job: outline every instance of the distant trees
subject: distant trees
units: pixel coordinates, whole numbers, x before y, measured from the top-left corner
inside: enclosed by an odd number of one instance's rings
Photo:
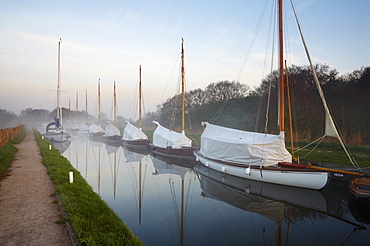
[[[278,71],[274,71],[264,78],[259,87],[253,91],[246,85],[233,81],[221,81],[209,84],[204,90],[200,89],[193,90],[185,94],[186,116],[191,119],[186,121],[186,127],[201,130],[200,121],[212,121],[217,124],[245,130],[265,132],[266,114],[269,120],[267,127],[268,132],[278,132],[277,122],[278,94],[278,81],[279,75]],[[370,113],[369,109],[370,103],[370,67],[364,67],[344,75],[339,75],[338,71],[325,64],[316,64],[315,69],[330,109],[340,130],[340,134],[346,139],[347,143],[360,144],[370,143],[370,132],[369,125]],[[293,121],[296,138],[300,139],[313,140],[323,134],[324,128],[325,112],[314,82],[312,72],[309,66],[302,66],[292,65],[289,69],[289,82],[292,99]],[[152,125],[149,119],[156,120],[168,127],[178,128],[180,124],[181,102],[181,95],[175,95],[157,107],[156,111],[145,116],[146,121]],[[267,98],[270,90],[271,94],[269,108],[267,108]],[[286,129],[288,135],[290,130]]]
[[[200,128],[199,120],[204,118],[205,115],[211,117],[212,112],[217,111],[217,105],[226,100],[245,98],[250,90],[248,86],[239,82],[231,81],[220,81],[218,82],[209,84],[204,90],[200,89],[196,89],[186,93],[185,96],[185,103],[186,117],[191,117],[186,120],[187,128],[192,128],[195,122],[195,127]],[[163,104],[159,105],[155,114],[160,123],[171,128],[175,128],[180,126],[181,118],[181,95],[179,94],[167,99]],[[202,112],[198,117],[197,112]]]
[[[34,109],[30,107],[31,108],[27,108],[21,111],[20,115],[20,119],[24,122],[32,122],[36,124],[39,123],[39,124],[43,122],[45,120],[49,119],[50,112],[48,110],[44,109]]]
[[[201,130],[200,121],[210,121],[219,125],[245,130],[264,132],[266,128],[266,121],[268,117],[267,131],[276,134],[279,130],[277,126],[278,90],[278,71],[273,71],[262,80],[260,86],[252,91],[247,85],[234,81],[221,81],[209,84],[206,88],[189,91],[185,95],[185,101],[186,119],[185,124],[187,129]],[[370,145],[370,140],[370,66],[364,67],[347,74],[339,75],[338,71],[325,64],[316,64],[315,69],[323,90],[330,110],[342,136],[348,144],[357,145],[361,144]],[[323,134],[325,113],[313,79],[312,72],[309,66],[302,66],[292,65],[289,69],[289,81],[292,98],[293,120],[295,138],[299,140],[313,140]],[[143,125],[149,128],[154,128],[153,120],[159,121],[163,125],[178,130],[181,125],[181,95],[174,95],[158,106],[154,112],[147,112],[143,119]],[[19,122],[45,122],[55,117],[55,110],[50,113],[46,110],[29,108],[22,110],[19,117],[12,112],[0,108],[0,127],[14,126]],[[63,108],[64,123],[70,113],[75,120],[73,112]],[[107,115],[101,114],[103,127],[106,123]],[[81,121],[85,120],[85,112],[78,112]],[[125,118],[118,118],[118,124],[123,127]],[[269,108],[267,106],[269,91],[271,92]],[[97,120],[89,115],[89,122]],[[290,132],[286,126],[287,136]]]
[[[13,112],[3,109],[0,108],[0,128],[5,128],[12,127],[16,126],[17,115]]]
[[[250,89],[246,84],[242,84],[238,82],[232,81],[220,81],[216,83],[212,83],[207,86],[204,92],[205,98],[207,103],[221,102],[227,100],[238,98],[242,98],[247,96]]]

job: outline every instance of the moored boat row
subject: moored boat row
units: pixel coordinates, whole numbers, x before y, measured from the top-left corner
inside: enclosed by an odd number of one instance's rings
[[[184,102],[184,83],[185,79],[184,56],[184,42],[181,43],[181,79],[182,117],[181,132],[176,132],[163,126],[158,121],[153,121],[157,126],[153,134],[153,140],[150,144],[148,138],[142,131],[141,118],[142,95],[141,88],[141,65],[140,69],[139,98],[139,128],[127,122],[122,138],[115,125],[109,124],[104,131],[100,126],[100,105],[99,109],[99,125],[92,124],[89,131],[90,137],[103,137],[105,141],[122,141],[124,146],[136,148],[149,148],[156,154],[180,158],[194,158],[202,164],[216,171],[247,179],[282,185],[319,190],[326,186],[330,178],[330,172],[341,173],[337,170],[319,169],[307,165],[293,164],[292,154],[288,152],[285,146],[285,92],[287,71],[284,69],[282,1],[279,1],[279,77],[279,108],[277,113],[280,117],[279,122],[279,134],[248,132],[215,125],[216,124],[204,123],[204,128],[199,149],[195,149],[192,145],[192,141],[185,135],[184,118],[185,113]],[[335,137],[339,140],[347,154],[349,154],[341,139],[335,125],[325,99],[306,47],[305,46],[308,59],[312,69],[312,73],[324,107],[326,116],[325,129],[325,136]],[[350,156],[350,161],[356,167],[359,176],[363,176],[359,167]],[[100,99],[100,82],[98,82],[98,102]]]

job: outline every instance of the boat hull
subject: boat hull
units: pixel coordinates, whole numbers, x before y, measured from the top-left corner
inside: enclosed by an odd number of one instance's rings
[[[157,153],[156,154],[168,157],[180,158],[189,159],[195,159],[194,153],[195,149],[194,147],[190,147],[174,148],[165,148],[152,145],[150,145],[151,150],[152,148],[153,153]]]
[[[118,143],[122,142],[122,136],[116,135],[114,136],[104,136],[104,141],[109,142],[113,142]]]
[[[130,148],[138,148],[143,149],[148,148],[149,140],[147,139],[137,139],[135,140],[122,140],[123,146]]]
[[[103,142],[104,140],[104,134],[103,132],[100,132],[96,133],[89,133],[89,138],[94,141]]]
[[[44,137],[47,139],[51,142],[62,142],[69,141],[71,137],[69,133],[67,132],[62,131],[59,131],[55,132],[48,132],[44,133]]]
[[[356,201],[362,205],[370,207],[370,178],[362,177],[357,177],[352,180],[349,183],[348,187],[351,194],[352,199]]]
[[[84,130],[86,131],[78,131],[77,134],[79,136],[86,136],[84,137],[89,136],[89,134],[88,130]]]
[[[196,151],[195,150],[194,154],[197,160],[201,162],[204,165],[212,169],[220,172],[229,174],[234,176],[257,181],[290,186],[310,189],[319,190],[321,189],[328,183],[329,175],[327,171],[322,171],[310,169],[296,168],[270,167],[265,167],[261,168],[258,166],[245,166],[212,160],[203,156]]]

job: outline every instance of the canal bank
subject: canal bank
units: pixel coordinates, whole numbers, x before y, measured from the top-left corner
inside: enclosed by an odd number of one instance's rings
[[[137,238],[107,205],[91,188],[81,176],[61,154],[58,150],[51,146],[49,141],[43,139],[38,132],[29,131],[21,144],[17,145],[18,151],[10,168],[9,176],[0,182],[0,219],[2,223],[0,233],[0,245],[75,245],[79,244],[88,245],[143,245],[141,241]],[[74,171],[74,182],[70,184],[68,175],[70,171]],[[68,229],[67,225],[71,225],[73,231]]]
[[[0,219],[1,223],[0,240],[0,245],[73,245],[65,223],[60,224],[56,223],[61,217],[61,208],[56,200],[55,196],[51,196],[54,192],[54,186],[48,175],[45,167],[41,161],[40,151],[32,131],[29,130],[24,140],[16,146],[18,150],[12,163],[9,169],[9,176],[1,181],[0,186]]]

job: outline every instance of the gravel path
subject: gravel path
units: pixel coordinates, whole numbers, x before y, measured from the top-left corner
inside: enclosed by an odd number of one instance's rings
[[[32,131],[28,130],[27,134],[22,143],[16,146],[18,149],[13,162],[10,168],[11,171],[9,176],[0,182],[0,245],[72,245],[70,237],[65,224],[59,224],[55,223],[62,217],[62,212],[55,196],[51,196],[54,192],[54,186],[47,173],[45,167],[41,162],[40,152]]]

